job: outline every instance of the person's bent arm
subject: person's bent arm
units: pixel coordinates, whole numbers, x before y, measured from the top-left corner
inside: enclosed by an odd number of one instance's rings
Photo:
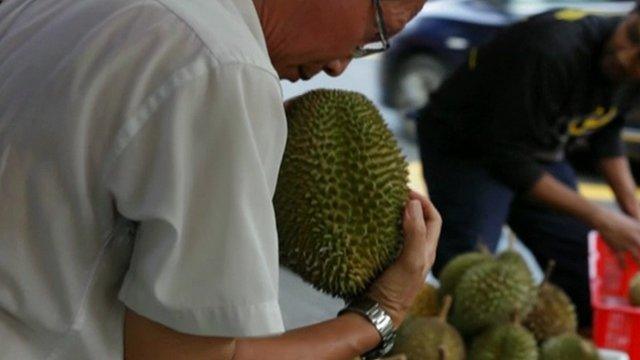
[[[295,359],[344,359],[349,360],[376,347],[381,339],[375,327],[365,318],[353,313],[348,313],[324,322],[286,332],[282,335],[262,338],[228,338],[195,336],[178,332],[128,310],[125,315],[124,334],[125,358],[132,360],[139,359],[231,359],[235,360],[250,359],[278,360]],[[368,295],[379,303],[390,315],[396,328],[401,324],[435,259],[435,250],[440,231],[441,221],[440,216],[427,198],[412,192],[411,198],[406,207],[403,221],[405,238],[403,249],[398,258],[373,284]]]
[[[132,359],[239,359],[351,359],[358,355],[376,347],[381,339],[375,328],[363,317],[354,313],[347,313],[337,318],[321,323],[287,332],[279,336],[260,338],[244,338],[236,339],[230,338],[197,336],[180,333],[137,314],[127,309],[125,320],[125,359]]]
[[[598,161],[599,169],[602,174],[614,192],[617,201],[621,209],[626,213],[636,219],[640,220],[640,205],[635,195],[636,184],[631,173],[629,163],[627,158],[623,156],[615,156],[617,157],[603,158]]]
[[[638,263],[640,263],[640,222],[624,214],[593,204],[573,190],[557,180],[551,174],[545,173],[534,184],[529,193],[530,195],[557,210],[573,215],[598,231],[612,248],[616,251],[630,251]]]

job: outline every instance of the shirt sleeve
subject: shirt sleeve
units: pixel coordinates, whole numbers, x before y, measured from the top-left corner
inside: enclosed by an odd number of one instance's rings
[[[624,116],[620,113],[617,117],[604,127],[590,136],[589,140],[591,151],[595,158],[606,158],[623,156],[625,153],[621,137],[621,131],[624,124]]]
[[[493,109],[484,126],[480,127],[480,137],[482,143],[476,145],[482,155],[482,161],[492,174],[517,191],[528,191],[544,172],[534,157],[536,151],[553,149],[558,144],[554,144],[556,137],[553,120],[555,120],[564,97],[567,76],[556,60],[540,51],[515,49],[511,54],[498,57],[507,59],[500,64],[495,64],[484,74],[486,81],[495,83],[488,87],[496,92],[492,95]]]
[[[145,102],[135,117],[126,122],[116,138],[112,159],[107,166],[106,179],[119,213],[139,223],[129,267],[119,293],[119,297],[129,309],[183,333],[211,336],[260,336],[282,332],[283,326],[278,300],[278,269],[277,236],[272,201],[279,166],[286,139],[286,124],[279,82],[272,73],[249,64],[210,65],[204,61],[179,71]]]

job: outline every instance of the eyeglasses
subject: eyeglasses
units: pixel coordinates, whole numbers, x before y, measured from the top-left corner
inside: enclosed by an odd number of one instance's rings
[[[378,33],[380,40],[372,43],[367,44],[363,46],[358,46],[354,51],[352,55],[353,58],[359,58],[386,51],[390,46],[387,39],[387,34],[386,29],[383,18],[382,9],[380,4],[380,0],[372,0],[374,6],[375,12],[375,16],[377,25]]]

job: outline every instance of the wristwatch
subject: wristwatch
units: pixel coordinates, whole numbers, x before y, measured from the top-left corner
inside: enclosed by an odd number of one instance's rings
[[[379,346],[361,356],[362,360],[372,360],[383,356],[391,350],[394,344],[395,334],[392,320],[388,313],[374,300],[366,296],[362,296],[349,303],[348,306],[341,310],[338,314],[338,316],[348,312],[353,312],[359,314],[364,317],[372,323],[381,336],[382,340]]]

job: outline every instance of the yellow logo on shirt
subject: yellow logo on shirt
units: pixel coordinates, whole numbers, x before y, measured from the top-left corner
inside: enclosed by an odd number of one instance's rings
[[[557,11],[554,15],[557,20],[566,21],[574,21],[579,20],[589,15],[587,12],[581,10],[573,9],[565,9],[563,10]]]
[[[618,113],[617,107],[612,107],[607,111],[604,107],[598,106],[594,112],[586,117],[571,120],[568,126],[569,135],[576,137],[587,135],[595,130],[604,126],[611,122],[616,117]]]

